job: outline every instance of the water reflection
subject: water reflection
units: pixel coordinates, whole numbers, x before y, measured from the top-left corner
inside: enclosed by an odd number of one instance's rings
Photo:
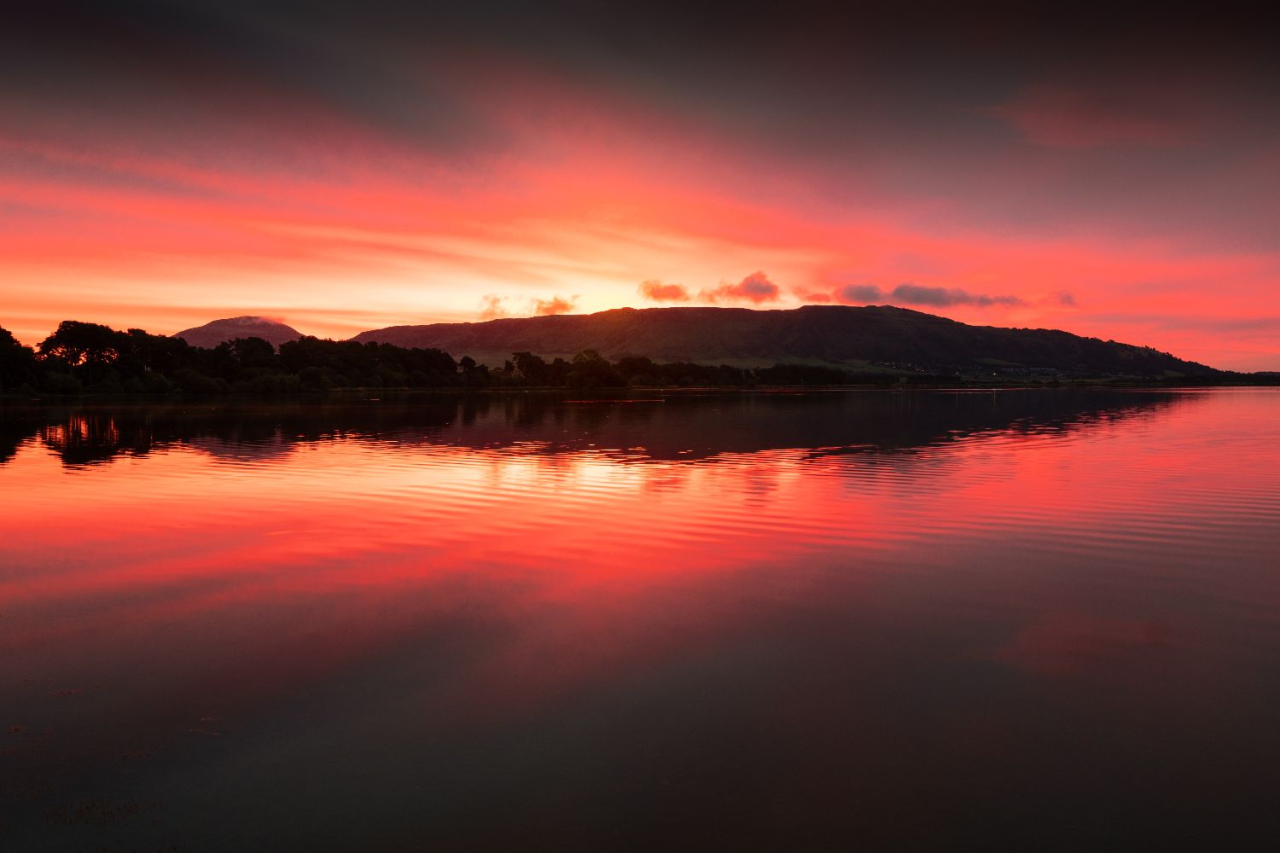
[[[1268,832],[1272,794],[1279,781],[1280,540],[1280,392],[1008,392],[714,397],[602,403],[529,398],[413,399],[362,405],[6,410],[0,495],[0,846],[7,850],[560,850],[1137,849],[1197,836],[1231,848]]]
[[[632,459],[703,459],[721,454],[808,447],[818,453],[908,450],[985,433],[1007,432],[1029,434],[1071,430],[1114,419],[1151,414],[1181,398],[1170,392],[1045,391],[683,395],[620,400],[575,400],[536,395],[404,398],[374,401],[267,404],[180,404],[133,406],[8,407],[0,409],[0,464],[10,460],[22,444],[34,440],[56,453],[67,466],[82,466],[184,445],[231,460],[270,459],[299,447],[339,439],[391,446],[434,444],[483,449],[519,447],[522,452],[562,453],[589,450],[611,451]]]

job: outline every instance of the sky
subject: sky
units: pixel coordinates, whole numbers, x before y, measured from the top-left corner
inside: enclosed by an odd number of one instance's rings
[[[0,325],[34,344],[66,318],[168,334],[221,317],[251,314],[280,318],[306,333],[338,338],[390,325],[674,305],[722,305],[784,309],[806,304],[895,304],[984,325],[1044,327],[1146,345],[1225,369],[1280,370],[1280,43],[1271,29],[1223,6],[1195,11],[972,4],[758,4],[550,2],[456,4],[263,0],[83,3],[49,0],[7,13],[0,31]]]

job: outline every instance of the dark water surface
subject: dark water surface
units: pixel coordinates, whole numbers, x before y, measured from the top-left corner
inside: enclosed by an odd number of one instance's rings
[[[1141,850],[1189,843],[1203,849],[1272,849],[1280,829],[1280,391],[1224,390],[1204,392],[885,392],[687,397],[623,402],[433,398],[325,405],[0,409],[0,843],[2,851],[895,850],[908,849]]]

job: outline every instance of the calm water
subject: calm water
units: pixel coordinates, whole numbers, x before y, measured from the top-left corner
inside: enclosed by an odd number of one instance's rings
[[[324,406],[0,409],[0,850],[181,851],[653,850],[1156,849],[1175,839],[1210,849],[1243,849],[1244,839],[1280,833],[1280,392],[1235,390],[1192,393],[1130,392],[869,393],[690,397],[624,402],[425,399]]]

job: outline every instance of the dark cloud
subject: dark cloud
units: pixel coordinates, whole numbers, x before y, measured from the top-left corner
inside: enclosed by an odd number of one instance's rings
[[[780,297],[780,291],[777,285],[771,282],[764,273],[757,271],[736,284],[724,284],[714,289],[704,289],[699,292],[699,298],[712,303],[729,302],[746,302],[754,304],[777,301]]]
[[[647,280],[639,286],[639,292],[646,298],[656,302],[687,302],[691,297],[689,291],[683,284],[665,284],[657,280]]]
[[[473,97],[415,53],[406,40],[415,29],[439,49],[445,42],[427,14],[409,14],[408,4],[371,2],[366,11],[348,3],[230,2],[131,0],[109,4],[80,0],[52,0],[26,4],[0,27],[0,107],[20,103],[22,111],[57,120],[66,118],[116,134],[148,149],[177,149],[215,161],[245,156],[244,145],[251,142],[257,150],[253,160],[279,168],[272,155],[287,163],[287,154],[274,152],[263,140],[273,134],[291,142],[334,144],[331,128],[339,123],[377,134],[393,142],[454,157],[497,150],[505,143],[504,132],[476,112]],[[6,130],[5,111],[0,111],[0,131]]]
[[[907,283],[903,283],[888,291],[875,284],[853,284],[839,287],[832,293],[810,293],[798,294],[806,302],[836,302],[855,305],[882,303],[937,307],[950,307],[962,305],[979,307],[1002,306],[1015,306],[1025,304],[1020,298],[1006,295],[998,296],[970,292],[959,288],[928,287]],[[1075,304],[1062,299],[1072,299],[1070,294],[1060,293],[1053,296],[1061,304]]]
[[[1090,87],[1039,84],[1026,89],[1014,99],[990,109],[989,114],[1006,121],[1032,143],[1046,147],[1072,149],[1118,146],[1163,148],[1188,146],[1198,143],[1213,129],[1215,116],[1208,101],[1190,86],[1163,84],[1141,87],[1129,82],[1108,81],[1106,85]]]
[[[959,288],[928,287],[906,283],[895,286],[888,300],[896,304],[919,305],[938,307],[949,307],[963,305],[986,307],[995,305],[1012,306],[1024,304],[1022,299],[1012,296],[992,296],[984,294],[975,294]]]
[[[1109,5],[1106,15],[1089,15],[1068,4],[1028,4],[998,11],[971,4],[919,3],[895,10],[888,4],[738,4],[731,17],[711,3],[473,2],[242,0],[43,0],[7,5],[0,33],[0,133],[45,129],[97,145],[93,132],[108,129],[143,148],[286,169],[305,165],[290,145],[267,146],[271,133],[304,148],[330,148],[345,156],[354,144],[319,126],[320,119],[447,157],[457,165],[483,165],[523,143],[493,107],[523,80],[568,82],[574,96],[650,111],[674,124],[732,142],[737,151],[794,165],[814,192],[883,206],[924,196],[941,221],[1021,231],[1116,228],[1141,236],[1191,235],[1202,243],[1276,246],[1273,152],[1279,115],[1280,56],[1270,28],[1224,8],[1163,9],[1157,17]],[[514,99],[551,132],[568,99],[549,85],[544,96]],[[1204,149],[1181,145],[1202,138],[1209,118],[1213,132]],[[1185,80],[1202,81],[1188,96]]]
[[[881,288],[875,285],[865,284],[853,284],[838,288],[835,293],[835,300],[847,304],[862,304],[882,302],[886,296]]]

